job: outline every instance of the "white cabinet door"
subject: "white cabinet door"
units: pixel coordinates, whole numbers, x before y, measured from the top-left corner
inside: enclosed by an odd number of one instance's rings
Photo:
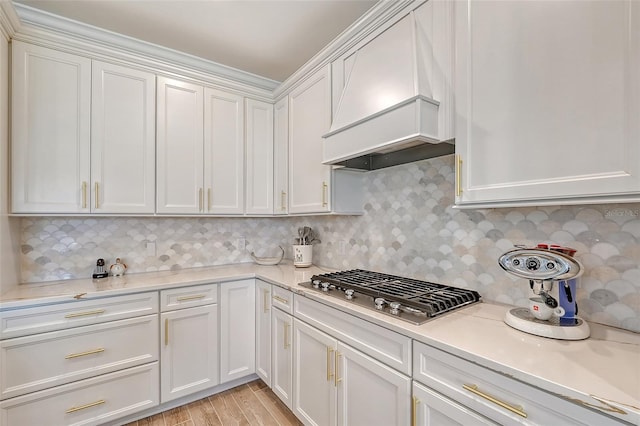
[[[288,184],[289,180],[288,171],[289,140],[288,133],[288,108],[289,98],[285,97],[275,104],[274,109],[274,214],[279,215],[286,215],[288,212]]]
[[[220,382],[222,383],[255,373],[255,279],[239,280],[220,284]]]
[[[338,425],[405,425],[410,423],[410,413],[411,379],[354,349],[344,344],[339,341],[335,367],[338,402],[337,407]]]
[[[11,179],[12,213],[89,213],[90,147],[91,63],[89,59],[19,42],[12,41],[12,119],[11,136],[12,174]]]
[[[273,119],[273,104],[250,99],[246,100],[246,175],[247,179],[246,192],[246,214],[273,214],[274,210],[273,184],[274,180],[273,133],[274,124]]]
[[[416,426],[476,426],[497,425],[497,424],[454,401],[414,381],[413,386],[413,402],[414,406],[413,413],[415,417],[412,424]]]
[[[212,387],[218,384],[218,305],[206,305],[204,306],[182,309],[161,314],[161,403],[176,399],[194,392]]]
[[[514,1],[455,1],[456,43],[456,152],[462,162],[458,163],[461,194],[458,189],[457,203],[461,205],[536,205],[640,200],[640,72],[640,13],[634,1],[602,2],[567,1],[560,2]]]
[[[243,97],[226,92],[205,87],[204,120],[204,186],[207,191],[204,212],[215,214],[242,214],[244,209],[244,160],[245,156],[244,133],[244,120]]]
[[[91,211],[98,213],[154,213],[155,209],[155,74],[101,62],[93,61],[92,66],[91,153]]]
[[[330,189],[331,167],[321,163],[322,155],[322,136],[329,131],[331,114],[330,95],[330,80],[328,65],[305,80],[289,94],[289,139],[290,143],[289,166],[289,213],[327,212],[331,210],[330,201]]]
[[[203,162],[203,87],[189,83],[158,76],[157,83],[157,213],[200,213],[204,210]]]
[[[326,334],[294,318],[294,342],[293,413],[307,425],[331,426],[336,424],[336,402],[335,355],[337,348],[337,341]]]
[[[277,309],[272,309],[272,377],[271,386],[272,390],[289,409],[292,409],[293,367],[293,318],[292,316]]]
[[[260,280],[256,280],[255,290],[256,292],[256,352],[255,365],[256,373],[270,388],[272,381],[271,354],[272,350],[271,337],[271,319],[272,315],[271,296],[271,285]]]

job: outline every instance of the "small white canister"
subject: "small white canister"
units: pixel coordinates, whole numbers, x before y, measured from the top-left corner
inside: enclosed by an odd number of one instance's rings
[[[308,267],[312,265],[312,253],[313,245],[293,245],[293,262],[295,267]]]

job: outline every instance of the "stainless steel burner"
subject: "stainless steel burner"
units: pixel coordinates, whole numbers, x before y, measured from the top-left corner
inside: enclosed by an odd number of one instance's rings
[[[299,284],[305,287],[314,289],[338,297],[343,297],[358,305],[370,308],[401,319],[417,324],[422,324],[429,319],[453,310],[480,301],[480,296],[476,291],[464,289],[364,270],[350,270],[339,272],[316,275],[312,277],[310,282]]]

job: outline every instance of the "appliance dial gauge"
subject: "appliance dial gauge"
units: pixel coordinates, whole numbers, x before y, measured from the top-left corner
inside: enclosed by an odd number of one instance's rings
[[[312,286],[317,289],[318,289],[321,281],[319,280],[313,280],[312,282]]]
[[[354,291],[353,289],[349,289],[345,290],[345,295],[346,299],[351,300],[353,299]]]
[[[323,292],[328,292],[330,284],[327,282],[323,282],[321,283],[322,289]]]
[[[389,303],[390,309],[390,313],[393,315],[397,315],[399,314],[399,310],[401,306],[401,304],[397,302],[391,302]]]
[[[378,310],[382,310],[384,306],[385,302],[386,301],[382,298],[376,298],[374,301],[375,304],[375,308]]]

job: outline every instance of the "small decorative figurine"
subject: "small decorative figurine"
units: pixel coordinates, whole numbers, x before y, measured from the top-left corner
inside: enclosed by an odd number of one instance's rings
[[[116,258],[116,263],[110,265],[110,273],[114,276],[120,276],[124,275],[127,265],[123,263],[122,263],[120,258]]]
[[[92,276],[95,279],[104,278],[108,277],[108,273],[104,269],[105,263],[104,259],[100,258],[101,259],[98,259],[96,263],[96,267],[95,271]]]

